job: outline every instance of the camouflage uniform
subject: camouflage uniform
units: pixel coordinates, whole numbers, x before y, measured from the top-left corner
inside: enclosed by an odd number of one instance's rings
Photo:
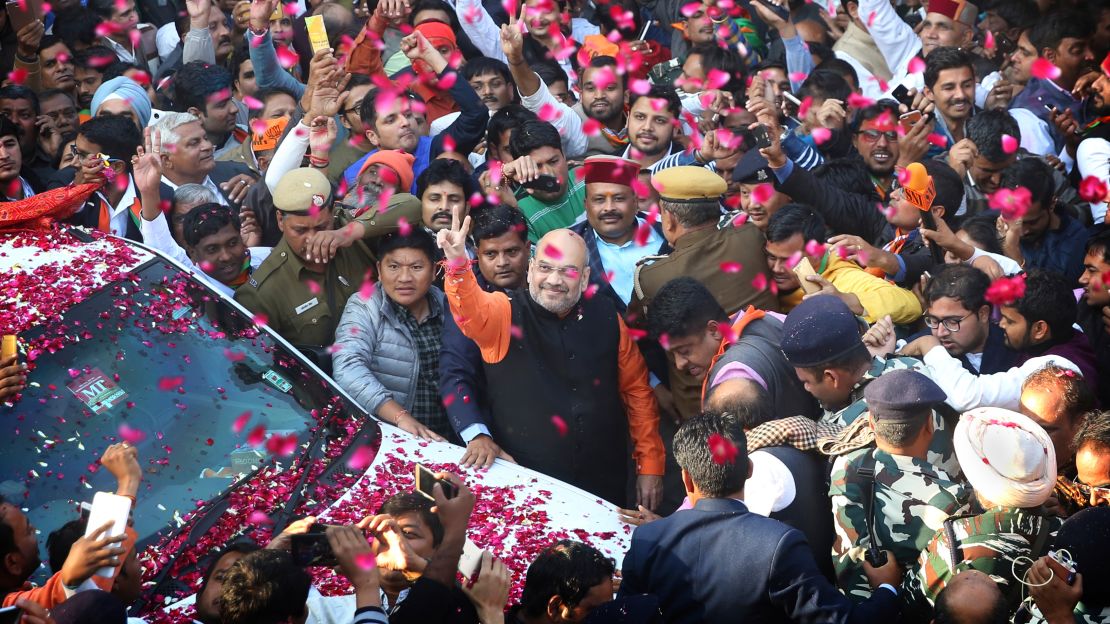
[[[820,422],[838,424],[843,427],[847,427],[869,410],[864,397],[864,390],[868,383],[889,371],[903,369],[910,369],[929,377],[928,370],[921,361],[909,357],[893,356],[889,358],[877,357],[873,358],[871,367],[857,383],[851,393],[849,405],[835,412],[826,410]],[[928,463],[941,469],[950,476],[956,479],[962,478],[962,474],[953,448],[951,431],[942,418],[934,412],[934,433],[927,458]]]
[[[861,566],[870,540],[867,529],[864,498],[868,492],[857,472],[870,455],[874,457],[875,482],[873,505],[874,524],[879,548],[892,551],[902,568],[915,564],[923,549],[949,516],[967,512],[970,493],[965,486],[954,481],[941,469],[917,458],[892,454],[876,449],[862,449],[836,458],[833,465],[830,490],[836,536],[833,553],[838,583],[852,599],[864,600],[872,594]]]
[[[903,594],[911,604],[911,611],[921,613],[930,611],[938,595],[952,578],[961,571],[975,569],[990,575],[1015,607],[1022,593],[1020,584],[1014,579],[1013,564],[1016,557],[1028,557],[1034,559],[1046,553],[1063,521],[1054,516],[1046,517],[1026,509],[995,507],[981,514],[957,518],[950,523],[955,542],[955,549],[945,527],[938,530],[920,556],[916,568],[907,571]],[[1040,553],[1030,553],[1043,527],[1048,532]],[[1019,565],[1019,573],[1023,575],[1024,571]]]

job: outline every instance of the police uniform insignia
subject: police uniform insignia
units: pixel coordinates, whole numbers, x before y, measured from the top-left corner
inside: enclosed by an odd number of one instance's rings
[[[312,205],[318,208],[322,207],[325,202],[325,197],[319,194],[314,194],[311,199]]]

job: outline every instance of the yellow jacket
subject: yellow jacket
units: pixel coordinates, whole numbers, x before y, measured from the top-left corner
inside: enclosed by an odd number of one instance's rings
[[[865,311],[864,317],[869,323],[873,323],[889,314],[894,324],[907,324],[916,321],[923,313],[919,300],[912,292],[868,273],[855,263],[841,258],[835,254],[829,254],[827,258],[827,265],[821,275],[836,287],[839,291],[856,295]],[[800,288],[793,292],[781,294],[780,302],[785,313],[801,302],[803,292]]]

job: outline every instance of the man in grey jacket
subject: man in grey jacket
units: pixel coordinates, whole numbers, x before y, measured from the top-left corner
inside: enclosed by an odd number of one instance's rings
[[[446,436],[455,438],[438,393],[438,365],[444,316],[448,313],[443,292],[433,285],[435,270],[435,242],[425,230],[416,227],[409,233],[394,232],[383,237],[378,244],[378,281],[370,295],[364,291],[349,298],[336,331],[333,360],[334,378],[361,405],[380,419],[424,438],[441,440]]]

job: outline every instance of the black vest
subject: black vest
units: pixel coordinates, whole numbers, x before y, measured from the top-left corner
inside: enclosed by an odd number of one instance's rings
[[[835,578],[831,552],[834,539],[831,504],[826,463],[817,454],[802,451],[790,446],[776,446],[759,449],[768,453],[781,461],[793,476],[796,494],[793,501],[783,509],[771,513],[770,517],[793,527],[804,533],[820,570],[830,580]]]
[[[497,364],[484,363],[492,417],[490,425],[494,440],[520,464],[576,486],[613,503],[624,505],[628,463],[628,423],[618,384],[618,354],[620,335],[617,313],[610,302],[601,297],[583,299],[562,320],[535,302],[525,288],[511,294],[512,336],[507,355]],[[566,434],[561,436],[555,415],[566,425]]]

